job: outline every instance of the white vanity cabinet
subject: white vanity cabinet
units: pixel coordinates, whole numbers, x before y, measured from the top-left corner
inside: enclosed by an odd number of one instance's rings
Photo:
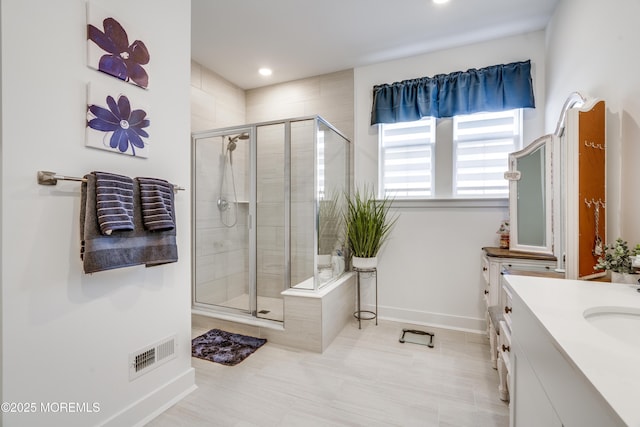
[[[563,424],[546,394],[544,388],[539,382],[535,371],[527,359],[521,348],[515,344],[511,355],[513,374],[510,378],[512,391],[510,405],[510,427],[537,427],[541,426],[552,427],[562,427]]]
[[[608,400],[598,388],[598,383],[602,378],[608,387],[616,381],[622,389],[623,385],[606,371],[621,372],[621,366],[609,366],[612,360],[606,360],[605,353],[614,358],[614,349],[603,348],[607,343],[582,317],[584,309],[580,307],[571,307],[570,296],[577,300],[583,286],[593,297],[597,292],[608,291],[609,284],[602,285],[566,283],[571,281],[517,276],[505,276],[505,288],[512,294],[510,362],[509,388],[510,392],[510,427],[567,426],[594,427],[614,427],[627,425],[612,406],[613,400]],[[598,304],[601,299],[594,296],[590,304]],[[635,289],[629,289],[629,297],[636,297],[632,293]],[[636,378],[637,373],[629,372],[628,376]],[[581,370],[580,365],[588,368],[587,373]],[[639,388],[636,384],[631,386],[633,390]],[[614,385],[614,394],[619,394]],[[561,300],[556,302],[551,296]]]
[[[501,366],[499,358],[503,344],[499,342],[500,336],[500,321],[505,319],[505,314],[508,321],[508,313],[505,313],[505,294],[502,290],[502,274],[507,270],[517,275],[517,272],[546,273],[551,272],[555,269],[557,262],[555,256],[535,253],[511,251],[507,249],[484,247],[482,251],[482,257],[481,261],[483,282],[482,296],[486,305],[487,334],[489,338],[489,346],[491,354],[491,365],[499,372],[501,386],[499,390],[500,399],[509,400],[506,384],[507,367]],[[504,345],[508,346],[508,342]]]
[[[482,254],[482,272],[485,284],[483,291],[483,296],[487,306],[502,305],[501,286],[501,276],[504,271],[508,270],[515,274],[519,271],[532,272],[548,272],[553,271],[556,267],[557,263],[556,256],[534,253],[512,251],[507,249],[492,247],[484,247]]]

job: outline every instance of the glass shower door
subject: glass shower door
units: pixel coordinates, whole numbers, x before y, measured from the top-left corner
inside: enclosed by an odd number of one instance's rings
[[[291,122],[290,171],[291,190],[290,194],[291,202],[291,218],[290,222],[291,244],[291,275],[290,286],[299,289],[313,289],[314,283],[315,228],[314,223],[316,214],[315,209],[315,197],[314,190],[315,186],[314,141],[316,133],[315,119],[305,119]]]
[[[289,271],[287,263],[288,257],[288,232],[286,227],[289,216],[288,203],[289,195],[287,147],[288,130],[284,123],[257,125],[256,152],[256,254],[256,316],[260,318],[283,321],[283,298],[281,293],[284,289],[284,284],[288,282],[287,271]]]
[[[235,313],[282,322],[284,318],[283,290],[290,288],[313,290],[332,281],[344,271],[342,224],[340,213],[349,182],[349,141],[318,116],[308,117],[195,133],[193,137],[192,157],[193,173],[193,295],[194,307],[209,311]]]
[[[223,310],[234,312],[251,313],[253,307],[252,302],[250,267],[250,235],[247,221],[249,213],[250,185],[250,129],[238,129],[231,133],[213,132],[195,137],[193,143],[193,162],[194,172],[193,186],[194,208],[193,215],[194,231],[193,236],[194,252],[194,305],[214,305]]]

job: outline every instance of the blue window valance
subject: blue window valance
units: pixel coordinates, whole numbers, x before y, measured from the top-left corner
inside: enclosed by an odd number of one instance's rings
[[[439,118],[482,112],[502,111],[519,108],[535,108],[531,71],[531,64],[528,60],[508,64],[496,65],[478,69],[472,69],[462,72],[457,72],[374,86],[373,91],[373,104],[371,118],[371,124],[415,121],[428,116]]]

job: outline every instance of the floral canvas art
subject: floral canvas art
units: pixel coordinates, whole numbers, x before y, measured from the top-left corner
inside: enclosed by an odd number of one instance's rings
[[[87,17],[88,23],[87,28],[88,50],[87,58],[89,66],[110,75],[143,88],[148,88],[149,82],[149,70],[150,54],[146,45],[141,39],[135,39],[131,42],[132,36],[127,32],[132,30],[115,18],[97,8],[93,5],[87,4]]]
[[[137,157],[147,158],[149,154],[148,142],[150,121],[148,107],[141,105],[137,97],[130,94],[109,90],[96,84],[88,85],[88,91],[86,134],[86,145],[92,147]]]

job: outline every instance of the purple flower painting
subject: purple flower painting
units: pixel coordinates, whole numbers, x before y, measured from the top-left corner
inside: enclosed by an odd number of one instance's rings
[[[88,13],[88,22],[102,22],[102,30],[90,23],[87,26],[87,38],[90,42],[88,59],[90,66],[110,75],[148,89],[149,79],[148,73],[144,66],[148,65],[150,58],[149,52],[144,42],[138,39],[129,44],[129,37],[123,26],[113,17],[107,17],[101,20],[94,17],[92,11],[96,7],[92,5]]]
[[[139,157],[148,157],[148,148],[146,139],[150,137],[147,129],[150,125],[147,110],[140,108],[134,109],[128,96],[121,94],[116,97],[102,94],[97,96],[99,102],[88,102],[87,113],[87,145],[107,150]]]

